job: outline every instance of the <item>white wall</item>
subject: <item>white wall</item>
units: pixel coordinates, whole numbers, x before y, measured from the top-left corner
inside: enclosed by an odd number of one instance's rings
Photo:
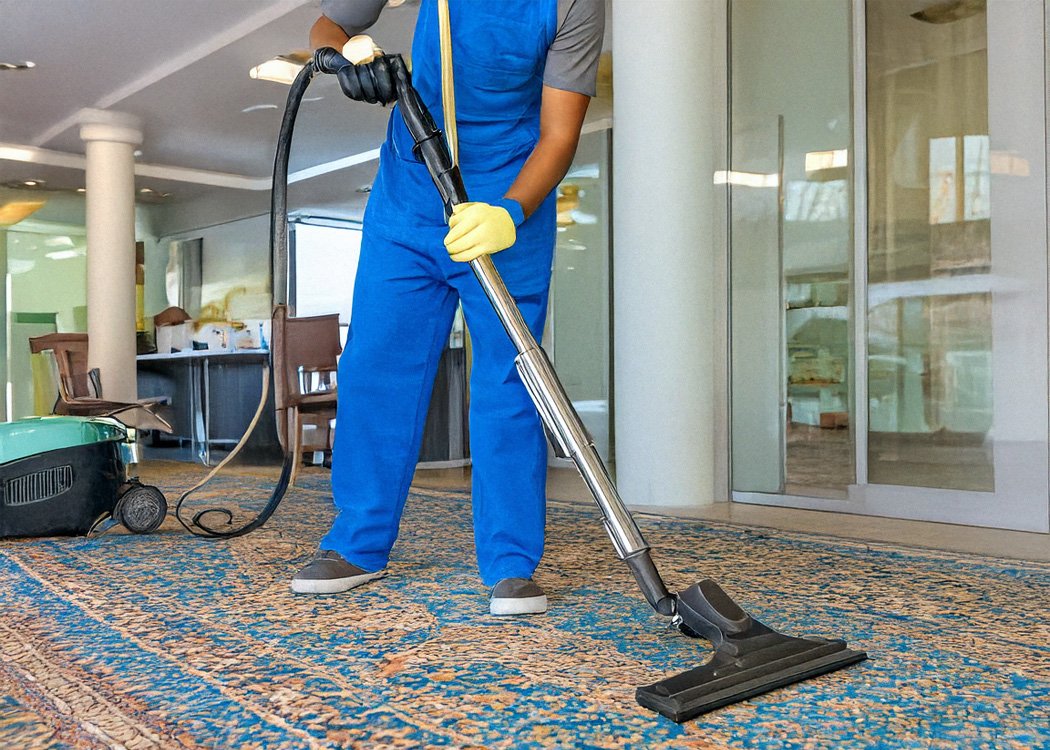
[[[270,314],[270,278],[269,215],[262,215],[195,230],[183,231],[160,239],[157,254],[167,262],[167,247],[171,240],[201,238],[203,242],[202,280],[201,305],[223,304],[230,291],[243,287],[243,292],[231,296],[238,318],[268,318]]]

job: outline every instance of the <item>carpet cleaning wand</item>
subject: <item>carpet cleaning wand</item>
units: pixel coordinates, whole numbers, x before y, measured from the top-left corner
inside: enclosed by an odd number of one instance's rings
[[[674,594],[668,590],[651,557],[650,548],[618,492],[591,439],[558,378],[549,359],[530,332],[491,259],[487,254],[469,263],[518,352],[514,363],[537,409],[557,455],[572,459],[595,499],[618,557],[628,564],[639,587],[652,608],[668,618],[684,635],[707,638],[714,647],[714,657],[703,665],[636,690],[638,703],[679,722],[726,705],[864,660],[866,653],[848,648],[844,640],[790,637],[765,626],[737,605],[713,580],[706,579]],[[449,215],[455,206],[468,200],[460,170],[453,162],[447,143],[411,83],[409,71],[400,55],[388,55],[380,70],[391,79],[377,84],[394,87],[398,109],[415,143],[414,153],[427,167]],[[332,48],[318,50],[311,65],[320,72],[333,73],[352,63]],[[285,264],[275,264],[276,273]]]

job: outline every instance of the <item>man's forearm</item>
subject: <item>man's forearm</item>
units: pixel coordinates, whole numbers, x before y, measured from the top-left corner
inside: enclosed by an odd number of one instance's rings
[[[314,24],[310,31],[310,47],[315,50],[325,47],[330,47],[340,51],[349,38],[346,32],[338,25],[326,17],[322,15]]]
[[[589,97],[580,94],[544,87],[540,127],[540,139],[505,196],[519,203],[526,217],[532,214],[564,177],[572,163],[580,137],[580,132],[589,102]]]
[[[532,214],[564,177],[572,163],[578,142],[578,137],[574,139],[542,137],[523,166],[511,187],[506,192],[505,197],[515,200],[520,204],[526,217]]]

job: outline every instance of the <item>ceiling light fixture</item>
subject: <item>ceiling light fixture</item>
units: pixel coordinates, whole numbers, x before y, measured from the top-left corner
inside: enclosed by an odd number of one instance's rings
[[[35,179],[21,180],[21,184],[23,187],[36,189],[44,187],[47,183],[43,180]]]
[[[12,201],[0,206],[0,227],[8,227],[18,223],[45,205],[46,201]]]
[[[16,63],[8,62],[0,62],[0,71],[22,71],[31,69],[37,66],[33,61],[24,61]]]
[[[45,257],[54,260],[58,260],[71,259],[79,256],[80,254],[76,250],[70,249],[68,250],[62,250],[50,252],[45,255]]]
[[[286,85],[291,85],[308,60],[313,56],[303,52],[294,52],[286,55],[280,55],[251,68],[249,72],[250,79],[265,80]]]
[[[721,171],[715,171],[713,183],[717,185],[726,184],[741,186],[761,188],[779,187],[779,173],[757,173],[738,171]]]
[[[249,113],[254,111],[267,110],[274,110],[278,109],[278,105],[274,104],[257,104],[241,109],[242,113]]]
[[[848,166],[848,150],[844,149],[839,149],[835,150],[806,152],[805,156],[805,171],[810,172],[819,170],[844,167]]]
[[[166,199],[172,196],[172,193],[159,191],[150,187],[143,187],[138,190],[138,193],[145,198],[149,199],[158,200]]]

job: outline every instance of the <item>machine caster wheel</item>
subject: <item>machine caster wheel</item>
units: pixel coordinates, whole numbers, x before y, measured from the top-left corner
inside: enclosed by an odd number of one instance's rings
[[[167,513],[167,504],[165,496],[157,487],[135,483],[130,486],[119,498],[113,512],[113,518],[123,525],[130,531],[137,534],[150,533],[160,527]]]

